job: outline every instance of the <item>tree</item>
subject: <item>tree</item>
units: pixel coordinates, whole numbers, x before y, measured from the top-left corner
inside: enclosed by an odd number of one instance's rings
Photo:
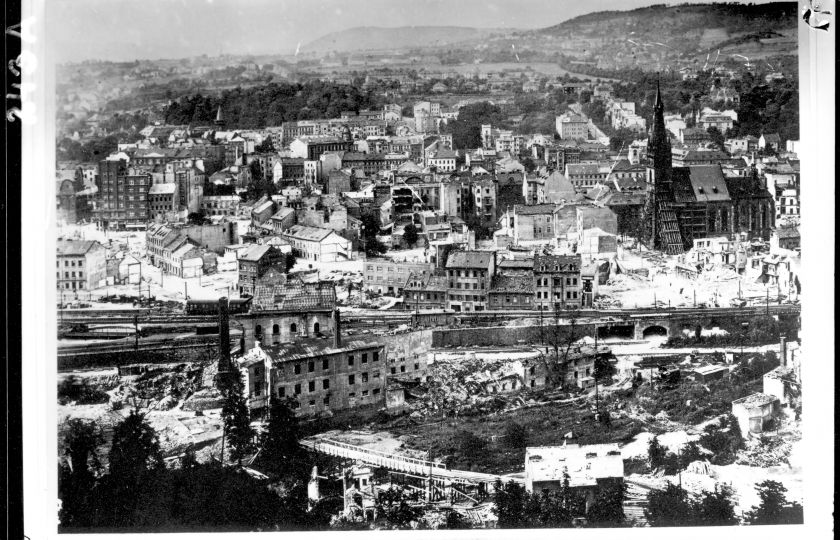
[[[696,521],[694,508],[685,490],[669,482],[664,490],[651,490],[648,494],[647,499],[648,505],[644,511],[646,518],[651,526],[657,527],[668,526],[693,526]]]
[[[724,136],[717,127],[711,125],[707,130],[712,142],[715,146],[719,148],[723,148],[725,140]]]
[[[752,507],[751,511],[746,514],[746,521],[753,525],[784,524],[800,524],[804,522],[803,507],[797,502],[788,501],[786,495],[787,489],[779,482],[771,480],[766,480],[756,485],[760,500],[760,505]]]
[[[503,438],[504,443],[508,448],[517,449],[525,448],[527,446],[528,438],[528,429],[516,422],[509,422],[506,426]]]
[[[291,272],[297,262],[298,258],[293,251],[291,251],[285,254],[285,272]]]
[[[626,496],[626,484],[622,480],[606,486],[599,490],[595,500],[587,514],[587,518],[589,522],[596,525],[617,526],[624,522],[625,517],[623,504]]]
[[[684,469],[691,463],[705,459],[705,455],[703,454],[702,450],[696,442],[691,441],[682,447],[679,456],[679,468]]]
[[[69,462],[63,462],[59,470],[58,495],[62,502],[59,518],[62,526],[72,526],[84,523],[85,517],[90,511],[89,504],[89,495],[96,481],[95,472],[99,470],[99,462],[96,455],[96,449],[103,441],[101,431],[93,422],[80,419],[73,419],[68,422],[67,429],[64,439],[65,454]]]
[[[271,153],[276,151],[273,144],[271,137],[267,137],[259,144],[254,147],[255,153]]]
[[[281,478],[292,474],[301,479],[305,479],[311,468],[305,450],[299,445],[300,431],[298,420],[294,412],[296,401],[292,398],[282,399],[274,398],[269,411],[269,420],[261,439],[260,465],[274,476]]]
[[[475,461],[479,460],[486,455],[487,447],[485,440],[478,437],[471,432],[464,430],[457,431],[453,438],[460,454],[471,461]]]
[[[444,525],[442,528],[450,530],[456,530],[471,529],[472,527],[470,522],[460,513],[454,510],[447,513]]]
[[[412,222],[404,227],[403,238],[406,244],[410,247],[414,247],[418,239],[418,234],[416,226]]]
[[[401,487],[392,487],[378,493],[375,507],[377,518],[384,521],[387,528],[394,529],[411,529],[411,523],[419,520],[422,516],[424,511],[420,504],[420,497],[418,492],[408,491]]]
[[[246,401],[244,386],[242,379],[242,373],[234,367],[228,373],[220,373],[218,381],[218,387],[223,398],[223,404],[221,413],[224,424],[224,435],[231,448],[231,457],[238,462],[246,455],[252,451],[254,446],[253,441],[254,434],[250,424],[249,412]]]
[[[137,480],[146,471],[163,467],[163,460],[157,435],[154,430],[145,419],[144,415],[135,409],[121,422],[115,426],[109,456],[109,474],[126,480],[127,484],[129,479]]]
[[[386,252],[387,250],[386,246],[380,242],[377,238],[380,229],[377,217],[372,213],[366,213],[361,216],[361,220],[363,249],[368,256],[376,256]]]
[[[207,224],[211,221],[206,217],[204,210],[202,210],[195,212],[190,212],[187,217],[188,223],[192,225],[200,225]]]
[[[524,486],[511,480],[504,484],[500,480],[496,480],[493,497],[494,505],[494,512],[497,517],[498,528],[516,528],[527,526],[525,522],[525,507],[528,496]]]
[[[663,465],[667,454],[667,450],[659,441],[657,436],[655,436],[649,441],[648,450],[648,459],[651,469],[656,469]]]
[[[614,365],[610,362],[609,358],[601,356],[596,356],[594,363],[594,375],[597,380],[606,380],[611,381],[616,370]]]
[[[696,504],[696,524],[706,526],[737,525],[739,521],[735,513],[735,508],[732,489],[726,485],[715,487],[714,491],[710,492],[704,490]]]

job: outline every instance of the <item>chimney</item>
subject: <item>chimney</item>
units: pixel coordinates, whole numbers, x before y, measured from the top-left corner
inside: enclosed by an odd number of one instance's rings
[[[219,299],[218,313],[219,319],[219,372],[227,371],[230,366],[231,353],[230,346],[229,313],[228,298],[223,297]]]
[[[341,347],[341,334],[340,313],[339,309],[335,308],[333,312],[333,346],[337,349]]]
[[[785,336],[780,336],[780,366],[787,367],[787,345]]]

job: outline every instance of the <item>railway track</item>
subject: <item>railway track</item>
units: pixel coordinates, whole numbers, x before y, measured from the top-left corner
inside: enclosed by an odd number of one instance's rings
[[[564,310],[559,312],[559,316],[564,319],[601,318],[611,317],[620,319],[652,317],[656,318],[687,317],[695,316],[702,317],[725,316],[736,314],[744,316],[757,316],[769,313],[775,315],[786,313],[799,313],[801,309],[799,305],[780,305],[716,308],[641,308],[598,310]],[[94,325],[101,324],[133,324],[136,316],[139,324],[155,324],[180,323],[185,324],[214,322],[218,318],[214,315],[188,315],[176,312],[162,313],[151,310],[61,310],[58,319],[59,323],[69,323]],[[347,311],[342,314],[342,320],[350,324],[393,324],[410,323],[413,311],[390,311],[368,310],[363,312],[359,311]],[[525,318],[540,318],[540,312],[533,310],[508,310],[500,311],[458,312],[450,314],[457,320],[466,321],[502,321]],[[542,319],[553,319],[557,313],[553,311],[542,311]]]
[[[219,338],[217,334],[181,337],[174,341],[171,336],[157,336],[138,340],[136,348],[134,338],[127,338],[103,342],[71,344],[65,344],[58,347],[58,357],[94,355],[98,354],[111,353],[171,350],[205,347],[214,347],[218,345]],[[238,346],[239,340],[238,334],[234,340],[232,331],[231,347]]]

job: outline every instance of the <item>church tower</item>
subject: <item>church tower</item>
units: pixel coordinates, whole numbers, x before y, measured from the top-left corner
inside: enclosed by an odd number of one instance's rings
[[[223,129],[225,124],[222,114],[222,111],[221,106],[219,106],[217,112],[216,118],[214,122],[218,129]]]
[[[672,177],[672,150],[664,120],[664,106],[658,80],[654,109],[654,116],[647,147],[647,167],[648,199],[646,203],[644,215],[647,241],[650,248],[664,251],[670,254],[682,253],[684,248],[676,213],[673,206],[674,201]]]
[[[654,119],[647,146],[648,167],[653,169],[654,175],[654,182],[660,180],[668,182],[672,165],[672,152],[670,141],[665,127],[664,118],[664,107],[658,80],[657,82],[657,90],[654,107]],[[662,175],[659,179],[655,177]]]

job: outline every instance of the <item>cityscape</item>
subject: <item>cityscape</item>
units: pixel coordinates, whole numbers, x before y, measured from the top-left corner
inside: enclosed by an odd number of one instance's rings
[[[420,26],[361,1],[357,7],[372,25],[340,25],[340,10],[327,33],[310,32],[308,40],[244,54],[224,40],[157,58],[116,58],[118,48],[57,64],[55,97],[58,473],[59,533],[618,528],[783,525],[804,523],[801,355],[801,308],[799,67],[797,2],[656,4],[639,1],[618,10],[548,10],[538,23],[496,24],[438,14],[440,26]]]

